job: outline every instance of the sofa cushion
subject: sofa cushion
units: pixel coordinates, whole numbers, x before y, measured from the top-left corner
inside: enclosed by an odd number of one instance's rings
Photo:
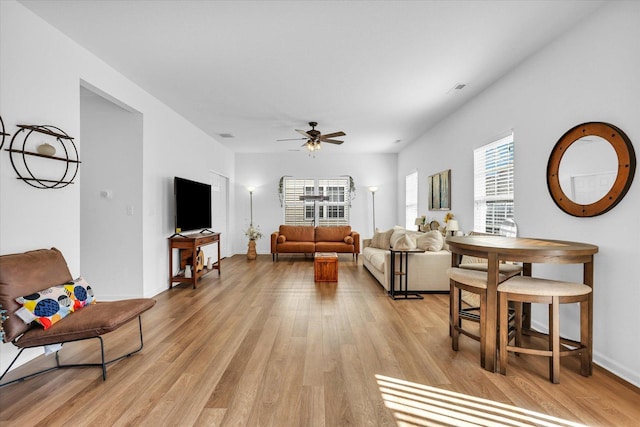
[[[63,256],[59,250],[53,249],[41,249],[23,253],[4,255],[0,256],[0,305],[8,311],[9,318],[4,321],[3,326],[5,334],[4,341],[8,343],[31,327],[23,322],[19,317],[13,315],[21,306],[15,299],[19,297],[32,294],[49,287],[66,283],[73,280]]]
[[[36,327],[30,329],[15,342],[17,346],[23,348],[40,346],[69,341],[95,337],[113,331],[155,305],[156,300],[145,298],[95,303],[88,306],[83,309],[68,316],[62,321],[57,323],[46,331],[42,328]]]
[[[444,243],[444,239],[440,231],[436,230],[432,230],[421,235],[416,239],[416,243],[418,248],[423,250],[436,252],[442,250]]]
[[[382,231],[376,230],[371,240],[371,247],[375,248],[384,249],[388,249],[391,247],[390,242],[391,235],[392,235],[395,229],[390,229],[386,231]]]
[[[315,228],[315,242],[343,242],[345,237],[351,235],[351,226],[320,226]]]
[[[284,235],[279,235],[277,238],[277,243],[284,243],[286,240],[286,236]]]
[[[315,232],[315,227],[311,226],[296,226],[280,225],[279,230],[279,235],[284,235],[287,242],[314,242]]]
[[[347,244],[343,242],[315,242],[315,252],[327,252],[350,253],[354,253],[354,246]]]
[[[342,240],[347,244],[352,245],[354,242],[354,240],[352,236],[347,236]]]
[[[385,259],[385,255],[386,251],[383,251],[376,248],[368,247],[363,248],[363,257],[368,260],[369,263],[376,269],[380,271],[384,271]]]
[[[315,243],[312,241],[290,241],[288,240],[284,243],[278,244],[277,251],[278,249],[278,253],[311,253],[315,252]]]

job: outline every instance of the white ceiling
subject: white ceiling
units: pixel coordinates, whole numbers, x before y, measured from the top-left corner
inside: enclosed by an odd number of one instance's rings
[[[471,99],[521,62],[600,7],[603,1],[264,1],[24,0],[20,2],[235,152],[281,152],[300,149],[301,141],[275,142],[279,139],[299,137],[294,129],[309,129],[308,121],[319,121],[317,129],[324,133],[343,130],[347,135],[342,146],[323,145],[323,151],[396,153],[450,113]],[[468,85],[463,89],[450,91],[458,82]],[[221,138],[224,133],[232,134],[235,138]]]

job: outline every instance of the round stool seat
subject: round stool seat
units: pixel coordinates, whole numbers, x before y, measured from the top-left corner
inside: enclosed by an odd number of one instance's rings
[[[579,354],[581,358],[581,374],[585,376],[591,375],[591,352],[592,332],[590,319],[591,311],[592,288],[584,284],[537,278],[517,276],[499,284],[497,288],[499,301],[499,356],[499,371],[505,376],[508,362],[508,352],[523,353],[538,356],[544,356],[549,358],[549,376],[552,383],[559,383],[560,363],[560,357],[572,354]],[[510,345],[511,338],[507,332],[509,321],[507,311],[511,302],[517,316],[521,316],[524,303],[548,304],[549,322],[547,338],[547,349],[534,348],[517,342],[517,338],[521,335],[521,324],[517,323],[516,328],[516,345]],[[560,304],[580,303],[580,341],[575,341],[560,337]]]
[[[497,288],[498,292],[504,292],[524,295],[543,296],[558,296],[560,297],[586,295],[592,292],[592,288],[584,284],[571,282],[559,281],[521,276],[516,276],[500,284]]]
[[[472,286],[483,289],[487,288],[487,271],[474,270],[462,268],[456,268],[452,267],[447,270],[450,279],[456,282]],[[504,274],[499,274],[498,283],[504,282],[508,277]]]
[[[522,266],[514,264],[506,263],[500,263],[498,269],[499,267],[499,273],[503,274],[508,277],[520,275],[523,269]],[[476,262],[472,263],[459,264],[459,267],[463,269],[473,270],[487,272],[488,268],[488,264],[485,262]]]

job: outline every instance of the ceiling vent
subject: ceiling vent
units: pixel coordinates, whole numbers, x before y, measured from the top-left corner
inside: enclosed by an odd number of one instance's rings
[[[466,87],[466,84],[462,83],[456,83],[452,88],[447,91],[447,94],[449,94],[453,92],[459,91]]]
[[[222,138],[234,138],[234,135],[233,135],[229,133],[219,133],[221,134],[217,134]]]

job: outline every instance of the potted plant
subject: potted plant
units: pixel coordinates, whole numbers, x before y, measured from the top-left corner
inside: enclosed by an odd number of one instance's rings
[[[247,258],[250,260],[255,260],[257,256],[256,247],[256,240],[262,238],[262,233],[260,230],[259,226],[254,226],[252,223],[246,231],[245,230],[245,235],[249,238],[248,247]]]

